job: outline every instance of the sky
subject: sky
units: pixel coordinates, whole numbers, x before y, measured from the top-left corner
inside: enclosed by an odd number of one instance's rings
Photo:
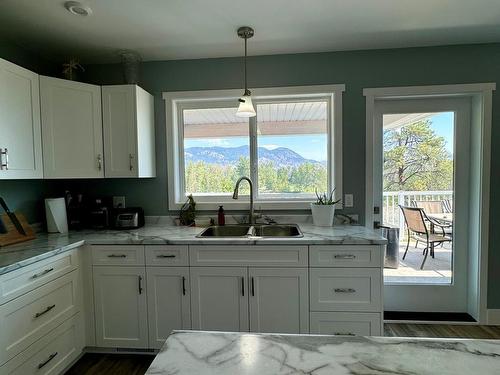
[[[286,147],[296,152],[306,159],[310,159],[318,161],[327,161],[327,144],[326,135],[318,134],[314,135],[276,136],[258,136],[258,146],[273,149],[279,147]],[[453,112],[444,112],[438,113],[430,117],[431,127],[437,135],[443,137],[446,142],[446,149],[453,155],[453,142],[454,116]],[[185,139],[184,148],[195,147],[211,147],[215,146],[222,147],[237,147],[250,144],[248,137],[234,137],[230,138],[216,138],[194,139]]]

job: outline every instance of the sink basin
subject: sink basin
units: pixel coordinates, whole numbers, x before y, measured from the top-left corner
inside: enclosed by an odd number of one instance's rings
[[[261,225],[259,226],[254,226],[256,236],[267,237],[303,237],[302,233],[297,225]]]
[[[212,226],[208,227],[201,232],[197,237],[202,237],[200,238],[209,237],[246,237],[251,227],[250,225],[227,225],[225,226]]]
[[[297,238],[304,237],[298,226],[294,224],[280,225],[272,225],[237,225],[215,226],[211,226],[203,230],[197,237],[200,238],[214,238],[225,237],[234,238],[257,237],[293,237]]]

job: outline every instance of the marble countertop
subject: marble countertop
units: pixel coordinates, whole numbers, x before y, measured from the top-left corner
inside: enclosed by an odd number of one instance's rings
[[[170,225],[163,223],[151,223],[139,229],[122,231],[114,230],[93,230],[71,231],[67,234],[48,234],[40,233],[35,240],[25,242],[0,248],[0,274],[8,272],[85,244],[141,244],[148,245],[169,244],[186,245],[190,244],[207,245],[229,244],[244,245],[283,245],[300,244],[304,245],[317,244],[383,244],[387,241],[375,232],[362,226],[354,226],[342,225],[331,227],[316,227],[310,224],[299,224],[304,236],[300,238],[202,238],[195,237],[204,229],[199,227],[182,227]]]
[[[152,363],[146,374],[178,375],[193,374],[254,374],[259,375],[274,374],[326,374],[345,375],[349,374],[362,375],[374,374],[409,375],[454,375],[467,374],[496,375],[500,373],[500,340],[439,339],[407,338],[357,337],[298,335],[235,333],[191,331],[174,331],[168,338],[164,346]]]

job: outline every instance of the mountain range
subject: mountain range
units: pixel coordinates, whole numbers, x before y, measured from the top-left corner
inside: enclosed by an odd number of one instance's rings
[[[185,149],[185,161],[213,163],[224,165],[233,165],[238,162],[240,157],[249,155],[249,146],[246,145],[237,147],[220,147],[216,146],[210,147],[191,147]],[[285,147],[280,147],[272,149],[268,149],[263,147],[258,147],[259,162],[270,162],[278,166],[295,167],[307,162],[315,164],[324,165],[325,163],[305,158],[296,152]]]

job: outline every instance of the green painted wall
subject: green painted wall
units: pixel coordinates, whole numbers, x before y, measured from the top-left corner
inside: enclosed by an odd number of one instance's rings
[[[446,84],[485,82],[500,82],[500,44],[484,44],[440,47],[285,55],[252,57],[249,61],[249,83],[251,87],[302,85],[341,83],[346,85],[343,113],[344,192],[354,194],[355,206],[350,212],[356,212],[364,217],[365,129],[365,102],[362,92],[363,88],[370,87]],[[141,85],[155,95],[158,178],[152,180],[134,181],[119,180],[115,181],[98,181],[91,185],[94,191],[126,193],[128,199],[135,204],[143,205],[149,214],[167,214],[167,200],[165,120],[165,110],[161,95],[162,91],[168,91],[240,88],[242,84],[242,60],[238,58],[150,62],[142,64]],[[490,276],[488,302],[489,308],[500,308],[500,289],[496,286],[500,281],[497,271],[500,267],[500,231],[496,230],[500,225],[500,197],[497,193],[500,183],[500,95],[494,94],[492,145],[492,158],[489,272]],[[87,67],[86,79],[90,82],[105,84],[123,83],[120,65],[97,65]]]

